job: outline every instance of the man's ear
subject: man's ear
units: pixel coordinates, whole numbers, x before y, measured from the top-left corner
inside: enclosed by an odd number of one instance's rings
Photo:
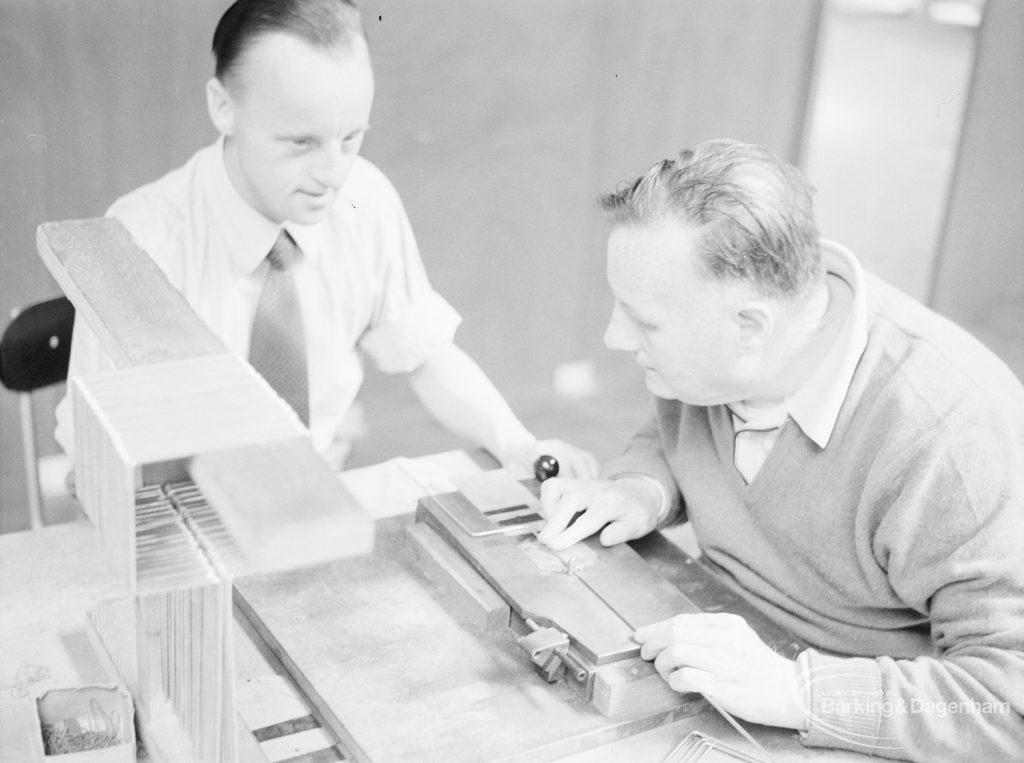
[[[735,313],[738,331],[737,340],[740,350],[747,352],[757,352],[765,346],[772,335],[774,328],[774,312],[767,303],[760,301],[744,303]]]
[[[206,84],[206,92],[208,112],[212,122],[218,131],[223,135],[228,136],[233,134],[235,125],[235,106],[231,94],[220,80],[216,77],[211,77]]]

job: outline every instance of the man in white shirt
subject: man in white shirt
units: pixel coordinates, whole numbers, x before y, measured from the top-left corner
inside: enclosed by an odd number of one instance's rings
[[[541,452],[556,455],[566,473],[592,474],[596,467],[591,455],[559,441],[540,441],[527,431],[483,372],[452,340],[461,317],[429,284],[403,204],[384,174],[357,154],[368,126],[374,91],[373,73],[358,10],[347,0],[239,0],[224,13],[213,36],[216,75],[207,83],[208,110],[221,138],[198,152],[182,167],[114,202],[107,214],[119,219],[229,349],[251,359],[254,320],[272,269],[268,254],[281,234],[299,248],[295,264],[288,269],[290,286],[301,306],[300,337],[304,334],[302,419],[307,419],[314,447],[339,469],[349,448],[346,420],[363,380],[363,357],[371,359],[384,373],[405,373],[424,406],[450,430],[483,446],[505,464],[528,468]],[[103,369],[107,364],[94,336],[81,321],[75,328],[70,375]],[[69,398],[58,407],[57,440],[70,453],[74,448]]]

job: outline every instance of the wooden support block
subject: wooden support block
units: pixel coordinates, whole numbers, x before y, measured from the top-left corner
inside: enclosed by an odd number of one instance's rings
[[[84,404],[94,409],[102,427],[114,437],[124,458],[135,464],[144,465],[180,460],[200,452],[219,450],[305,436],[306,432],[295,414],[248,364],[233,354],[223,354],[97,373],[76,378],[72,388],[80,388]],[[76,398],[75,411],[81,407]]]
[[[76,453],[82,454],[76,466],[76,492],[83,510],[95,526],[124,588],[131,591],[135,584],[135,492],[138,485],[137,464],[124,451],[117,437],[105,427],[103,415],[91,405],[87,393],[81,385],[81,379],[76,379],[70,386],[74,409]]]
[[[103,601],[87,614],[97,652],[119,676],[135,700],[140,738],[154,760],[235,761],[240,738],[234,723],[224,723],[224,718],[235,718],[233,640],[225,637],[225,612],[230,618],[230,583],[202,586]]]
[[[367,553],[373,546],[374,528],[373,523],[323,460],[313,451],[308,439],[299,438],[241,448],[196,454],[188,466],[191,476],[211,505],[215,506],[223,523],[254,570],[265,572],[311,565],[343,557]]]
[[[431,528],[422,523],[406,526],[405,531],[416,554],[417,560],[428,577],[442,587],[463,616],[482,632],[499,632],[509,628],[510,608],[502,598],[466,560],[439,537]]]
[[[632,716],[643,716],[679,707],[693,700],[699,696],[675,692],[657,672],[651,662],[636,658],[597,667],[595,672],[593,688],[592,703],[605,717]]]
[[[124,369],[76,378],[73,384],[82,501],[86,510],[106,538],[130,589],[135,587],[135,490],[151,479],[179,474],[193,476],[243,557],[230,571],[237,574],[311,564],[368,551],[372,545],[373,524],[324,461],[317,456],[296,416],[249,366],[233,355],[218,355]]]

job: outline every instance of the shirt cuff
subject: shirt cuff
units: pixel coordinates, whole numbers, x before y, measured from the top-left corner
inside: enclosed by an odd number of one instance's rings
[[[387,321],[368,330],[360,340],[359,346],[383,373],[398,373],[414,371],[443,346],[453,341],[456,330],[462,321],[460,315],[436,292],[431,291],[422,295],[396,320]]]
[[[845,748],[868,754],[888,749],[898,749],[898,740],[881,738],[882,719],[887,710],[880,672],[876,661],[869,658],[844,658],[827,655],[810,649],[805,651],[797,658],[801,668],[801,684],[807,716],[807,730],[800,732],[801,741],[808,746]]]

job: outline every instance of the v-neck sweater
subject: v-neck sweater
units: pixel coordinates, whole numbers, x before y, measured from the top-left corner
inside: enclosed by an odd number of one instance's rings
[[[869,312],[868,339],[826,447],[818,447],[790,418],[754,480],[747,486],[732,461],[732,423],[726,406],[701,407],[655,397],[653,413],[606,475],[645,474],[658,479],[672,503],[668,521],[688,518],[707,562],[766,615],[814,647],[802,654],[810,729],[803,737],[808,744],[842,747],[892,757],[925,760],[961,759],[968,751],[975,760],[1017,759],[1024,747],[1024,417],[1024,386],[1000,360],[966,332],[880,280],[869,277],[866,284]],[[889,700],[859,705],[835,701],[854,695]]]

